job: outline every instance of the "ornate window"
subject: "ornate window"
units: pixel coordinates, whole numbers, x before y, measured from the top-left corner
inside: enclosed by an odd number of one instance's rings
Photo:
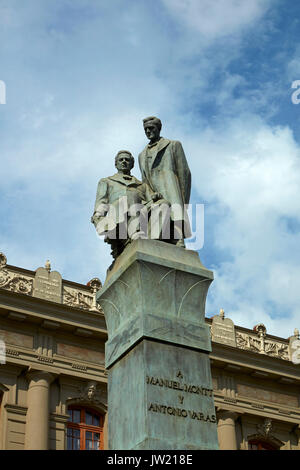
[[[71,406],[68,408],[69,420],[67,426],[67,450],[103,450],[103,424],[104,418],[102,414],[90,408],[75,406]]]
[[[253,439],[253,440],[248,441],[248,450],[278,450],[278,447],[274,445],[273,445],[268,442],[264,440],[257,439]]]

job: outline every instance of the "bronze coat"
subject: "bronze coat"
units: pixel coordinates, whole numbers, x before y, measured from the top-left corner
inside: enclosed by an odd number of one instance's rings
[[[113,176],[101,179],[98,184],[94,213],[92,217],[92,221],[97,228],[99,221],[102,221],[103,231],[113,230],[116,225],[123,222],[127,216],[128,208],[135,204],[143,204],[148,198],[147,186],[132,175],[130,180],[124,178],[124,175],[118,173]],[[101,217],[97,216],[96,212],[105,213],[104,205],[109,205],[107,213]],[[124,204],[120,201],[124,200]]]
[[[153,191],[161,193],[164,199],[168,201],[172,204],[176,204],[178,207],[170,212],[173,220],[185,220],[188,224],[188,219],[187,215],[183,210],[184,205],[189,203],[191,187],[191,173],[180,141],[172,141],[161,137],[156,149],[155,153],[150,156],[147,145],[139,156],[139,164],[142,176],[142,181],[150,186]],[[185,232],[185,237],[190,236],[189,227],[187,224]]]

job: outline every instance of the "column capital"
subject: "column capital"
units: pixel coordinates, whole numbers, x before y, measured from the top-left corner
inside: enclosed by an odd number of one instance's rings
[[[26,373],[26,377],[28,381],[34,381],[45,380],[50,385],[56,377],[57,375],[44,370],[41,370],[30,367]]]
[[[217,418],[222,420],[231,419],[234,421],[240,416],[240,414],[231,410],[222,409],[218,409],[217,412]]]

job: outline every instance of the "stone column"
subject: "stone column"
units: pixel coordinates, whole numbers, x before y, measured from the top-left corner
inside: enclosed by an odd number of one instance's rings
[[[48,442],[49,420],[49,387],[54,378],[54,376],[48,372],[35,370],[28,373],[27,377],[29,381],[29,385],[27,403],[28,407],[26,423],[25,450],[48,450],[49,447]]]
[[[218,413],[218,435],[220,450],[237,450],[237,442],[236,437],[235,420],[238,418],[238,414],[227,410],[223,410]]]
[[[213,279],[213,273],[202,265],[198,253],[155,240],[136,240],[128,245],[109,271],[104,285],[96,297],[104,311],[108,332],[105,354],[108,377],[108,445],[110,450],[183,449],[218,449],[217,430],[209,356],[211,349],[209,329],[205,322],[205,301],[208,288]]]

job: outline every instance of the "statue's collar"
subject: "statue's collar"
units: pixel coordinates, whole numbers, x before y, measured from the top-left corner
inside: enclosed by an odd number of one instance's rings
[[[145,148],[146,153],[147,151],[147,149],[151,148],[150,145],[154,148],[156,154],[166,147],[170,142],[171,141],[162,137],[154,144],[148,144]],[[157,147],[154,146],[158,145],[157,146]]]
[[[139,181],[132,175],[128,175],[120,173],[117,173],[112,176],[108,178],[115,181],[116,181],[128,183],[135,183]]]
[[[152,144],[150,142],[147,146],[148,148],[152,148],[156,146],[160,143],[163,138],[164,137],[160,137],[157,141]]]

